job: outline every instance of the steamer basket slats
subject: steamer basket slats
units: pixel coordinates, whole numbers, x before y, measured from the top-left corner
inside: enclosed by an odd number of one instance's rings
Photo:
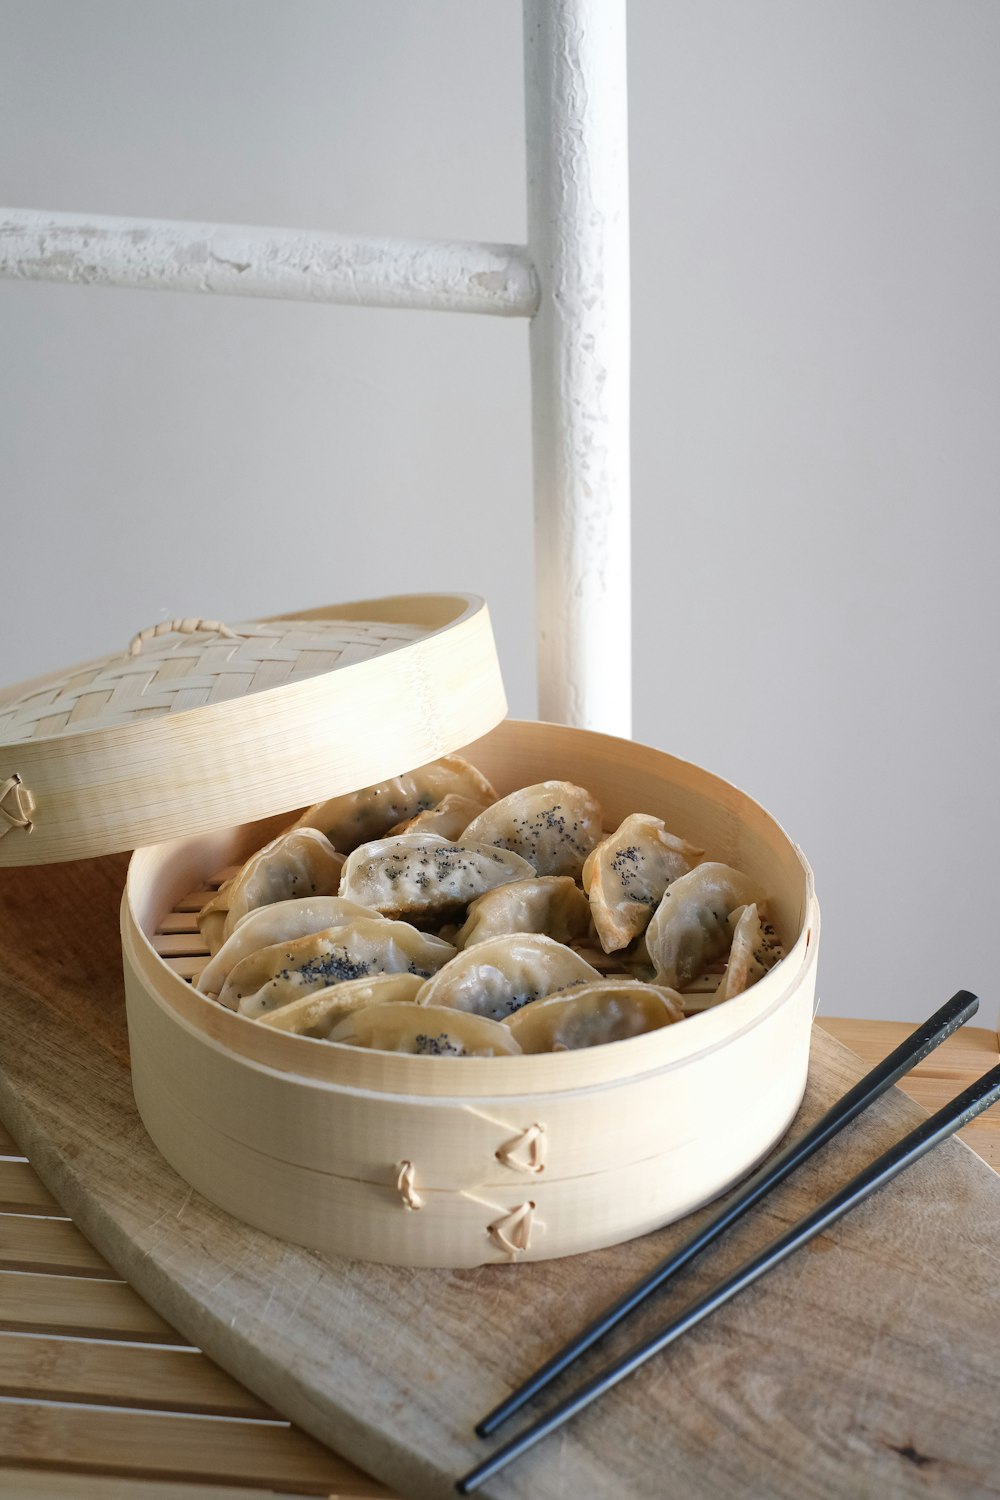
[[[208,949],[197,930],[194,932],[168,933],[158,932],[154,935],[153,947],[163,958],[186,956],[208,957]]]
[[[399,1264],[455,1266],[559,1256],[612,1244],[667,1223],[724,1190],[762,1158],[786,1129],[805,1087],[820,919],[808,866],[776,822],[743,793],[705,772],[646,747],[560,726],[508,721],[463,752],[504,792],[539,780],[570,779],[596,794],[611,828],[633,810],[658,814],[677,833],[752,876],[764,889],[789,955],[744,995],[652,1034],[586,1051],[512,1058],[446,1059],[368,1052],[279,1033],[238,1016],[196,992],[182,975],[200,965],[194,904],[235,865],[288,822],[287,816],[139,851],[133,858],[121,915],[134,1086],[140,1114],[163,1155],[191,1184],[225,1209],[271,1233],[327,1252]]]

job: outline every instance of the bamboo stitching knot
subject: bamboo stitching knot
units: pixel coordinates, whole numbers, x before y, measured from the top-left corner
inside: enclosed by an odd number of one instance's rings
[[[495,1154],[498,1161],[514,1170],[530,1174],[538,1174],[543,1171],[546,1151],[545,1128],[543,1124],[535,1123],[528,1127],[518,1136],[502,1145]]]
[[[495,1245],[504,1252],[508,1259],[512,1261],[529,1248],[531,1232],[535,1208],[534,1202],[528,1201],[520,1205],[503,1217],[488,1226],[488,1234]]]
[[[23,783],[19,775],[15,773],[0,785],[0,839],[13,828],[19,828],[30,834],[33,827],[32,816],[36,807],[36,799],[30,791]]]
[[[408,1210],[416,1211],[424,1208],[424,1200],[415,1189],[415,1170],[411,1161],[405,1160],[400,1163],[398,1175],[396,1181],[396,1187],[404,1207]]]
[[[141,653],[144,644],[162,635],[173,633],[186,634],[211,633],[219,635],[225,638],[238,639],[237,633],[221,622],[191,617],[186,617],[160,623],[152,627],[147,628],[135,635],[130,643],[127,653],[131,658]]]

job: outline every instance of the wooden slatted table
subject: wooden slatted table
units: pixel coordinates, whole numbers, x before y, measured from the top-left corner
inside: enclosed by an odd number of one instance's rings
[[[0,1494],[57,1500],[251,1500],[264,1492],[275,1496],[328,1495],[348,1500],[390,1495],[384,1487],[285,1421],[179,1336],[122,1281],[60,1209],[0,1123],[0,1398]],[[983,1028],[965,1028],[916,1069],[903,1086],[910,1096],[931,1110],[998,1061],[998,1037]],[[824,1019],[820,1024],[872,1064],[896,1045],[909,1028],[895,1023]],[[966,1131],[967,1143],[995,1167],[1000,1167],[1000,1118],[995,1110]]]
[[[0,1398],[0,1494],[70,1500],[241,1500],[262,1495],[336,1495],[339,1500],[370,1500],[390,1492],[277,1415],[174,1331],[113,1271],[51,1197],[4,1127],[0,1124]]]

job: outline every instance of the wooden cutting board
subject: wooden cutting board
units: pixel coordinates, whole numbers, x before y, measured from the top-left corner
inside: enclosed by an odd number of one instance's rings
[[[451,1495],[453,1482],[488,1450],[472,1436],[472,1423],[554,1348],[688,1234],[693,1220],[617,1248],[569,1260],[461,1271],[412,1271],[322,1258],[243,1227],[192,1192],[158,1156],[135,1113],[130,1084],[116,917],[126,862],[112,859],[0,874],[0,1109],[49,1188],[107,1259],[163,1316],[265,1401],[412,1500]],[[961,1142],[948,1142],[488,1486],[486,1495],[551,1500],[680,1496],[685,1500],[832,1500],[1000,1496],[1000,1179]],[[622,1350],[817,1203],[924,1115],[894,1090],[685,1275],[674,1290],[609,1341],[607,1356]],[[852,1054],[817,1029],[808,1092],[795,1130],[814,1120],[862,1071]],[[592,1354],[581,1374],[603,1362]]]

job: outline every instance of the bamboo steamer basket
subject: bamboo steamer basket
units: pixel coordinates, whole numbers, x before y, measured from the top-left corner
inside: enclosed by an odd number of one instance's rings
[[[742,996],[646,1036],[577,1052],[516,1057],[455,1059],[368,1052],[263,1028],[197,993],[154,951],[154,933],[163,914],[209,872],[249,854],[275,827],[242,828],[135,853],[121,918],[134,1083],[140,1114],[159,1149],[188,1182],[234,1215],[283,1238],[347,1257],[418,1266],[474,1266],[485,1262],[556,1257],[609,1245],[664,1225],[721,1192],[763,1156],[786,1129],[800,1102],[806,1080],[820,917],[808,866],[772,818],[734,787],[658,751],[590,732],[509,720],[462,752],[504,792],[544,779],[571,779],[595,793],[611,826],[636,808],[663,816],[671,829],[756,878],[771,897],[779,929],[795,939],[787,958]]]
[[[247,697],[227,699],[214,723],[204,705],[158,720],[161,740],[189,737],[178,771],[149,773],[149,804],[138,826],[157,830],[132,857],[120,916],[134,1092],[143,1123],[162,1154],[189,1184],[235,1217],[282,1238],[328,1253],[401,1265],[455,1267],[562,1256],[617,1243],[670,1222],[719,1194],[763,1157],[787,1128],[805,1091],[820,917],[808,863],[773,818],[742,792],[705,771],[648,747],[562,726],[501,720],[505,709],[484,605],[466,596],[419,596],[306,612],[294,619],[415,621],[419,632],[364,661],[320,674],[309,692],[264,686],[257,699],[286,694],[284,710]],[[633,810],[661,815],[671,830],[754,878],[765,891],[788,956],[743,996],[646,1036],[577,1052],[519,1057],[457,1059],[368,1052],[263,1028],[200,994],[186,978],[188,959],[170,957],[170,913],[221,869],[241,861],[290,821],[287,809],[394,775],[454,749],[467,756],[503,793],[544,779],[571,779],[596,795],[611,829]],[[69,792],[59,787],[69,818],[61,839],[48,828],[47,857],[68,859],[81,851],[80,815]],[[54,799],[37,795],[38,770],[15,744],[40,824]],[[14,831],[0,842],[0,862],[12,863],[11,838],[26,846],[24,822],[7,816]],[[238,775],[262,756],[270,762],[248,790]],[[118,741],[122,779],[134,778],[133,749]],[[0,784],[12,768],[11,746],[0,743]],[[240,740],[235,760],[220,752],[220,734]],[[343,732],[363,721],[365,735]]]

